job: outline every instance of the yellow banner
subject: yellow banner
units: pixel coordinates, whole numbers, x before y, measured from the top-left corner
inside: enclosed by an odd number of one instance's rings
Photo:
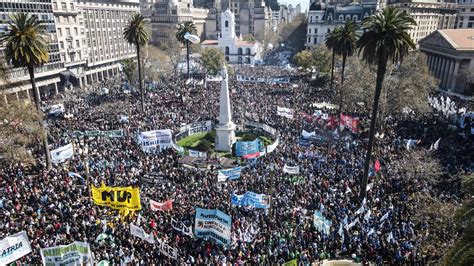
[[[297,259],[293,259],[293,260],[287,262],[281,265],[284,266],[296,266],[298,265],[298,261]]]
[[[125,210],[134,211],[141,209],[140,196],[140,192],[138,187],[134,188],[130,187],[109,187],[104,185],[97,188],[91,185],[92,196],[94,203],[100,206],[105,206],[110,207],[113,209]]]

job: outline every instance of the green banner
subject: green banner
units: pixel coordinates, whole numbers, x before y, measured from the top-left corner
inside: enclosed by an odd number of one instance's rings
[[[43,261],[43,265],[49,266],[78,265],[92,265],[93,263],[92,255],[89,244],[84,242],[76,241],[68,245],[62,245],[54,247],[40,249],[40,253]]]

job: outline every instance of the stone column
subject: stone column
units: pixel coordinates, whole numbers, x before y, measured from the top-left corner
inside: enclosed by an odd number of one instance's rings
[[[455,89],[458,74],[460,61],[458,60],[455,61],[454,69],[452,74],[452,78],[451,83],[449,88],[449,92],[451,92],[455,91],[456,87]]]
[[[83,86],[82,77],[78,77],[79,85],[80,88],[84,87]]]
[[[20,103],[20,100],[18,91],[15,92],[16,98],[18,103]]]
[[[439,80],[440,80],[440,84],[441,84],[442,76],[442,71],[445,65],[445,58],[443,57],[440,58],[440,63],[438,68],[437,71],[437,75],[436,75]]]
[[[431,54],[427,54],[428,59],[427,62],[429,70],[429,72],[431,72],[432,64],[432,60],[433,58]]]
[[[9,104],[8,103],[7,95],[5,94],[3,94],[5,104]]]
[[[440,63],[440,57],[438,56],[436,56],[434,62],[434,66],[432,71],[432,75],[436,78],[437,78],[437,73]]]
[[[445,90],[448,90],[449,84],[450,84],[449,81],[452,75],[452,71],[454,66],[453,60],[449,59],[449,63],[445,73],[445,78],[444,82],[443,87]]]
[[[55,95],[59,94],[58,86],[56,82],[54,82],[55,91]]]

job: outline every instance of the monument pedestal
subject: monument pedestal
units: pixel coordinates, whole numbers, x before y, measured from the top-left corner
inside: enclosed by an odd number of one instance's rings
[[[225,125],[219,124],[216,127],[216,144],[215,149],[216,151],[227,152],[231,152],[232,148],[232,146],[235,142],[235,128],[236,128],[235,124],[231,122],[231,123]]]

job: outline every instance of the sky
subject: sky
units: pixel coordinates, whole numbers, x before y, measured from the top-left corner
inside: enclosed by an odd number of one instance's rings
[[[278,3],[281,4],[293,4],[291,5],[295,6],[299,3],[301,6],[301,12],[303,12],[308,9],[310,1],[311,0],[279,0]]]

